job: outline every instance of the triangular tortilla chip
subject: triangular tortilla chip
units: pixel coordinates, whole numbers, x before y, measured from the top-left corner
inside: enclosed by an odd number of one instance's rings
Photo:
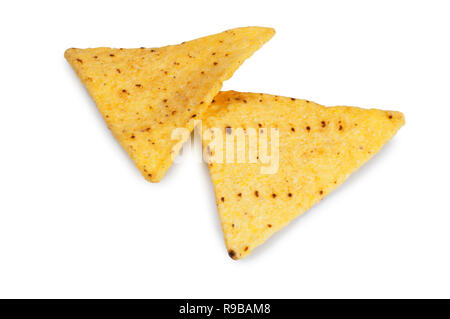
[[[208,155],[210,174],[214,185],[217,204],[229,256],[236,260],[245,256],[296,217],[303,213],[342,183],[353,172],[372,157],[390,139],[404,123],[403,113],[341,106],[337,107],[325,107],[309,101],[263,94],[231,92],[220,92],[205,115],[203,122],[203,142],[205,155]],[[227,135],[233,137],[241,127],[247,138],[245,163],[226,163],[226,151],[220,141],[225,140]],[[258,148],[257,163],[249,163],[251,152],[257,147],[250,147],[250,131],[256,132],[258,136]],[[276,160],[276,143],[278,139],[279,161]],[[270,161],[264,156],[266,144]],[[268,133],[267,143],[261,138]]]
[[[176,128],[185,128],[192,132],[195,120],[199,119],[222,86],[222,82],[230,78],[236,69],[249,57],[274,35],[274,30],[269,28],[249,27],[235,29],[176,45],[159,48],[123,49],[102,48],[80,49],[68,49],[64,55],[90,93],[112,132],[129,154],[146,179],[152,182],[159,182],[173,161],[181,146],[180,140],[181,136],[174,136],[172,140],[172,134]],[[185,134],[182,140],[186,140],[189,135]]]

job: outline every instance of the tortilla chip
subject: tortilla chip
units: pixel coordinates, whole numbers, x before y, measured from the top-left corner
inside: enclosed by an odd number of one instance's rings
[[[231,92],[220,92],[204,117],[203,126],[203,145],[209,161],[213,160],[209,167],[226,244],[230,257],[236,260],[245,256],[296,217],[300,215],[345,181],[347,177],[379,151],[383,145],[390,140],[404,123],[403,113],[343,106],[333,107],[325,107],[309,101],[263,94]],[[249,140],[249,131],[258,131],[258,157],[256,163],[248,163],[251,157],[247,154],[246,163],[226,163],[226,150],[210,136],[224,140],[228,134],[230,136],[241,127]],[[270,153],[274,160],[261,163],[262,157],[265,153],[262,136],[270,130],[267,149],[271,150],[277,141],[276,137],[278,133],[279,159],[276,163],[276,151]],[[252,149],[248,140],[245,149],[250,154]]]
[[[184,141],[188,138],[189,134],[172,139],[172,133],[175,128],[186,128],[188,133],[193,130],[194,120],[201,118],[214,96],[219,92],[223,81],[228,80],[240,65],[274,35],[274,29],[257,27],[247,27],[234,29],[177,45],[159,48],[123,49],[102,48],[80,49],[68,49],[65,53],[66,58],[90,93],[112,132],[134,161],[146,179],[152,182],[159,182],[170,166]]]

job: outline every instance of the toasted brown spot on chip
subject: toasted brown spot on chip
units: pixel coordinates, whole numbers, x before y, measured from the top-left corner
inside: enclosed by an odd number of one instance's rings
[[[236,258],[236,254],[234,250],[230,250],[229,249],[228,254],[232,259],[235,259]]]

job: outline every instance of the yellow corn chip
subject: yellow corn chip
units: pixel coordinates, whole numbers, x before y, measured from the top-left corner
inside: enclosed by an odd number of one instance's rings
[[[204,150],[210,161],[209,167],[226,244],[230,257],[236,260],[245,256],[296,217],[303,213],[342,183],[353,172],[372,157],[391,138],[404,123],[403,113],[341,106],[337,107],[325,107],[309,101],[263,94],[231,92],[220,92],[203,118],[203,140]],[[242,131],[247,139],[244,147],[237,142],[236,149],[245,150],[245,162],[239,162],[239,152],[228,159],[235,159],[235,163],[227,161],[226,153],[235,148],[236,144],[219,143],[227,138],[234,139],[238,131]],[[258,138],[256,147],[250,143],[256,132]]]
[[[222,86],[222,82],[230,78],[236,69],[249,57],[274,35],[274,30],[269,28],[248,27],[235,29],[176,45],[159,48],[123,49],[102,48],[80,49],[68,49],[65,53],[66,58],[90,93],[112,132],[134,161],[146,179],[152,182],[159,182],[173,161],[181,146],[181,142],[187,139],[189,135],[182,136],[172,136],[174,128],[185,128],[192,132],[195,119],[200,118]]]

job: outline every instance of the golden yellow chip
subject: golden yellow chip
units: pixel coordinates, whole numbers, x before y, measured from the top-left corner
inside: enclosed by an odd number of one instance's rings
[[[185,128],[192,132],[195,119],[200,118],[222,86],[222,82],[230,78],[236,69],[249,57],[274,35],[274,30],[269,28],[249,27],[235,29],[176,45],[159,48],[123,49],[102,48],[80,49],[68,49],[64,55],[90,93],[112,132],[134,161],[146,179],[152,182],[159,182],[173,161],[181,146],[180,136],[172,136],[175,128]],[[189,136],[183,136],[184,141]]]
[[[379,151],[382,146],[391,139],[404,123],[403,113],[341,106],[337,107],[325,107],[309,101],[263,94],[231,92],[220,92],[203,118],[203,143],[205,152],[208,156],[210,173],[214,185],[217,204],[229,256],[236,260],[245,256],[296,217],[303,213],[342,183],[352,173]],[[239,146],[239,138],[243,136],[237,132],[243,133],[244,140]]]

